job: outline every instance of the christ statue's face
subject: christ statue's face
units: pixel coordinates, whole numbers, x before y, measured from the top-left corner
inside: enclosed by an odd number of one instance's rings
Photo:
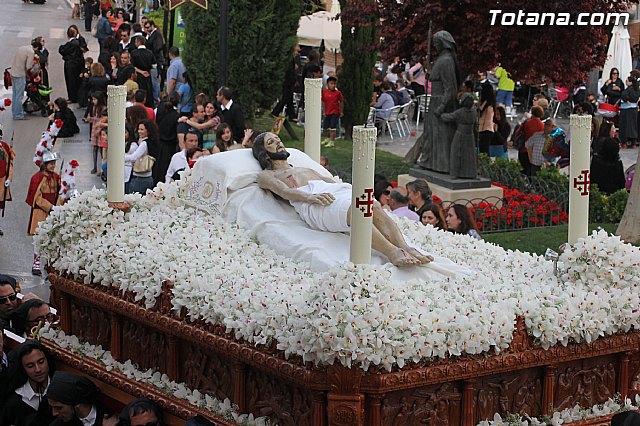
[[[286,150],[281,140],[276,134],[268,132],[265,136],[265,140],[264,145],[267,152],[271,160],[286,160],[290,154]]]

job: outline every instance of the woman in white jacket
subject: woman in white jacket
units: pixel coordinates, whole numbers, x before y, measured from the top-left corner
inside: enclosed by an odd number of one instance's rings
[[[138,125],[138,147],[131,153],[125,154],[125,174],[127,162],[132,163],[132,168],[135,168],[135,161],[141,161],[147,154],[155,158],[154,154],[157,150],[158,136],[156,124],[149,120],[143,120]],[[152,175],[152,167],[147,170],[140,170],[138,171],[132,170],[128,186],[129,193],[133,193],[137,192],[142,194],[146,194],[147,189],[153,189],[154,185]]]
[[[134,154],[138,147],[138,142],[132,140],[135,135],[133,128],[128,122],[125,125],[125,155],[129,155]],[[125,160],[124,169],[124,176],[125,194],[131,193],[130,188],[130,181],[134,162]]]

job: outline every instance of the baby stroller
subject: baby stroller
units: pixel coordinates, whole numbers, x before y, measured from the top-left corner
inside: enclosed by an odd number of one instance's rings
[[[40,111],[43,117],[49,115],[48,99],[53,90],[52,88],[45,86],[40,83],[41,79],[39,73],[36,78],[32,78],[28,75],[28,79],[25,86],[26,98],[23,104],[23,108],[26,113],[30,114],[34,112]]]

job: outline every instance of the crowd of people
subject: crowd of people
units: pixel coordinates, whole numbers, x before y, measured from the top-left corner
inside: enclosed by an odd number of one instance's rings
[[[536,176],[543,167],[565,167],[569,164],[570,148],[570,141],[565,131],[557,125],[555,120],[550,116],[549,101],[541,94],[536,94],[533,99],[532,107],[517,126],[509,140],[509,144],[518,150],[518,158],[524,174],[531,177]],[[633,127],[627,120],[637,123],[637,109],[628,115],[622,112],[619,117],[607,117],[597,114],[598,105],[594,94],[588,93],[585,101],[575,106],[574,113],[591,116],[591,183],[597,185],[600,190],[606,194],[611,194],[626,187],[626,179],[619,153],[621,146],[627,146],[627,143],[622,141],[629,134],[615,126],[617,120],[621,126]],[[612,76],[617,75],[614,68]]]
[[[434,227],[434,228],[462,235],[468,235],[476,239],[482,239],[472,213],[467,206],[460,204],[451,204],[445,209],[442,204],[434,202],[431,189],[427,181],[423,179],[417,179],[407,183],[405,187],[398,186],[396,182],[391,182],[384,176],[377,174],[374,181],[374,197],[388,213]]]
[[[76,25],[71,25],[67,30],[67,41],[57,49],[63,60],[67,97],[57,99],[49,104],[51,120],[61,119],[64,124],[58,137],[70,137],[80,132],[73,109],[86,108],[82,120],[88,125],[93,154],[91,173],[99,175],[106,181],[108,141],[107,85],[124,85],[127,89],[125,180],[127,192],[144,192],[161,181],[170,181],[179,177],[178,173],[203,156],[240,148],[248,148],[257,132],[245,128],[243,109],[234,101],[233,91],[228,87],[220,87],[211,99],[207,94],[195,92],[177,47],[167,47],[153,20],[142,17],[140,22],[132,23],[124,9],[113,10],[108,1],[92,4],[88,0],[84,5],[94,11],[99,8],[100,17],[94,34],[98,41],[100,50],[92,57],[86,40]],[[43,38],[38,36],[30,45],[19,48],[15,55],[12,69],[14,94],[13,119],[24,119],[21,101],[25,79],[40,75],[45,70],[48,57]],[[86,30],[91,28],[91,13],[85,8]]]
[[[159,426],[163,424],[162,409],[153,401],[146,398],[134,399],[118,413],[110,412],[102,403],[104,399],[98,386],[91,380],[85,377],[56,369],[56,362],[49,350],[36,338],[39,330],[45,323],[54,324],[58,318],[56,311],[31,292],[20,299],[19,286],[15,278],[8,275],[0,275],[0,330],[5,330],[23,339],[22,343],[14,340],[9,351],[9,342],[4,333],[0,336],[0,424],[16,426],[144,426]],[[186,422],[187,426],[211,425],[199,417]]]

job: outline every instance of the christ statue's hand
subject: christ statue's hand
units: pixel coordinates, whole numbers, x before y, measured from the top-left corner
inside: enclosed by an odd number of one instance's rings
[[[334,195],[330,193],[322,193],[320,194],[315,194],[309,195],[306,201],[309,203],[313,204],[328,205],[332,203],[335,199]]]

